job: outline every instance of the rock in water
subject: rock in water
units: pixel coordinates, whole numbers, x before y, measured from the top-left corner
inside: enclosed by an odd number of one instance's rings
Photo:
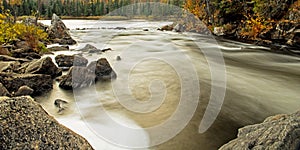
[[[279,115],[268,117],[264,122],[260,124],[250,125],[239,129],[238,137],[221,147],[220,150],[246,150],[250,149],[261,150],[295,150],[300,148],[300,111],[296,112],[296,113],[288,115],[284,114],[285,115]]]
[[[92,72],[85,67],[84,67],[75,66],[71,67],[66,75],[62,77],[62,79],[59,85],[62,88],[68,90],[70,90],[78,88],[88,87],[95,83],[95,76],[94,72]]]
[[[87,68],[90,70],[95,72],[96,76],[96,80],[107,80],[114,79],[116,78],[116,74],[112,68],[107,60],[108,59],[102,58],[101,58],[96,61],[91,62],[88,66]]]
[[[51,26],[49,28],[48,33],[50,40],[51,38],[53,42],[56,42],[60,44],[65,44],[72,45],[76,44],[76,42],[75,40],[71,38],[70,34],[67,28],[60,18],[55,14],[53,14],[51,22]]]
[[[43,94],[51,90],[53,86],[52,83],[52,79],[50,75],[38,74],[24,74],[4,73],[0,73],[1,76],[0,81],[6,88],[10,93],[18,91],[20,87],[25,85],[29,87],[35,91],[31,94],[34,95],[38,95]]]
[[[58,112],[59,113],[63,111],[66,107],[66,104],[68,104],[68,102],[64,100],[60,99],[56,99],[54,102],[54,105],[59,109]]]
[[[59,123],[51,116],[37,103],[30,97],[16,97],[12,98],[2,98],[0,101],[0,142],[0,149],[84,149],[88,150],[93,149],[86,139],[67,128]]]
[[[28,64],[28,67],[27,65],[24,73],[40,74],[44,74],[51,75],[52,78],[54,78],[58,76],[62,75],[62,70],[60,69],[53,63],[51,58],[50,57],[46,57],[39,60],[34,61]]]
[[[116,74],[108,62],[105,58],[102,58],[97,61],[94,61],[90,63],[87,67],[83,67],[75,66],[71,67],[67,74],[63,76],[59,85],[61,88],[65,89],[70,90],[78,88],[88,87],[95,83],[96,81],[101,80],[108,80],[116,78]]]
[[[121,59],[120,55],[119,57],[118,55],[116,58],[117,61],[120,61]]]

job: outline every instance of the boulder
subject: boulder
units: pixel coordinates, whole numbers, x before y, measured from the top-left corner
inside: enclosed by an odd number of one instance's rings
[[[178,32],[184,32],[184,30],[185,32],[184,25],[180,24],[176,24],[173,30],[173,31]]]
[[[64,109],[68,106],[65,106],[69,103],[65,100],[59,99],[57,99],[54,101],[54,105],[58,108],[58,113],[63,112],[61,111],[66,110]]]
[[[55,57],[55,60],[59,67],[63,67],[80,66],[86,66],[88,62],[89,61],[85,58],[81,56],[77,55],[68,55],[60,54]]]
[[[0,96],[10,96],[10,94],[8,90],[6,88],[1,82],[0,85]]]
[[[16,71],[20,66],[20,63],[17,61],[1,61],[0,64],[0,72],[7,72],[7,73]]]
[[[83,48],[79,49],[79,51],[93,53],[98,52],[102,52],[94,46],[90,44],[86,44]]]
[[[15,92],[14,96],[19,96],[32,95],[34,91],[34,90],[27,86],[22,86],[16,91],[18,92]]]
[[[18,91],[20,87],[25,85],[29,87],[35,91],[31,94],[34,95],[40,95],[45,93],[51,90],[53,86],[52,81],[52,79],[50,75],[40,74],[24,74],[6,73],[0,73],[1,76],[0,81],[7,89],[10,93]]]
[[[64,76],[63,76],[59,85],[59,87],[64,88],[62,89],[70,90],[78,88],[88,87],[95,83],[95,76],[94,72],[91,71],[86,68],[88,67],[84,67],[74,66],[72,67],[71,67],[67,74]]]
[[[112,68],[107,60],[108,59],[102,58],[101,58],[96,61],[91,62],[88,66],[87,68],[92,71],[95,72],[96,78],[96,80],[107,80],[114,79],[116,78],[116,74]]]
[[[39,59],[42,57],[37,53],[35,52],[31,49],[27,49],[22,48],[18,49],[11,51],[12,56],[18,58],[26,58],[28,59],[29,57],[29,60],[35,59]]]
[[[53,63],[51,58],[50,57],[46,57],[41,59],[33,61],[26,66],[25,65],[25,69],[24,73],[31,74],[45,74],[49,75],[53,78],[57,77],[58,76],[62,75],[62,70],[60,69]]]
[[[50,27],[49,26],[48,33],[49,37],[53,42],[61,44],[66,44],[71,45],[76,44],[76,41],[72,39],[69,32],[67,28],[61,19],[55,14],[53,14]]]
[[[44,110],[41,105],[34,101],[31,97],[24,97],[1,98],[0,103],[0,132],[1,134],[0,139],[1,143],[0,145],[0,149],[82,149],[91,150],[93,149],[86,139],[64,126],[57,121]]]
[[[237,138],[222,146],[219,150],[229,150],[242,149],[246,150],[248,149],[263,150],[267,149],[272,150],[295,150],[300,148],[300,111],[289,115],[284,114],[272,116],[267,118],[263,123],[252,125],[247,126],[240,129]]]

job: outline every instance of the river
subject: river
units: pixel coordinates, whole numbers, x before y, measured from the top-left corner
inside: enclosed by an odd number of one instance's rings
[[[95,149],[130,149],[134,147],[153,146],[145,149],[153,149],[157,150],[174,149],[207,150],[216,149],[230,140],[236,137],[237,129],[246,125],[262,122],[268,116],[281,113],[292,113],[300,109],[300,58],[280,54],[270,53],[267,48],[218,38],[190,33],[178,33],[167,31],[162,32],[156,29],[171,22],[158,22],[141,20],[119,21],[79,20],[64,20],[66,26],[70,28],[70,33],[79,44],[70,47],[76,51],[55,52],[69,54],[80,53],[79,49],[88,44],[93,45],[100,49],[107,48],[113,49],[101,54],[83,54],[91,61],[102,57],[107,58],[118,76],[116,80],[109,82],[99,82],[94,86],[81,90],[72,92],[60,89],[57,82],[54,83],[54,88],[50,93],[35,98],[46,110],[50,114],[63,124],[87,139]],[[69,103],[67,109],[61,113],[57,113],[57,110],[53,104],[56,98],[66,99]],[[203,133],[199,133],[199,125],[206,111],[208,120],[213,121],[212,125],[207,121],[203,123],[208,129]],[[127,30],[116,30],[115,27],[125,27]],[[169,126],[162,126],[171,119]],[[121,57],[121,61],[116,60],[117,55]],[[46,20],[42,23],[50,24],[50,21]],[[76,28],[87,28],[84,30],[76,30]],[[184,125],[183,131],[179,128]],[[146,28],[150,31],[142,31]],[[176,113],[178,109],[180,113]]]

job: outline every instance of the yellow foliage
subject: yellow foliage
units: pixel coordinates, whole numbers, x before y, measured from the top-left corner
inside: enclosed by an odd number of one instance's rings
[[[258,35],[264,32],[268,31],[273,28],[272,23],[274,21],[269,19],[267,20],[263,18],[258,15],[255,15],[255,17],[251,16],[251,17],[246,16],[247,20],[241,22],[245,25],[243,29],[242,30],[241,35],[245,38],[251,39],[254,40],[258,38]]]
[[[38,45],[39,41],[46,40],[47,40],[47,38],[48,34],[38,27],[34,25],[26,25],[22,23],[13,23],[10,21],[10,17],[12,17],[8,14],[2,13],[4,14],[0,14],[0,44],[7,44],[12,42],[15,40],[19,39],[27,41],[33,50],[39,51],[39,47]]]

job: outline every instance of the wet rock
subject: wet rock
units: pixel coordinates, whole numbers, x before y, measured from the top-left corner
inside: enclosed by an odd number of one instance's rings
[[[46,57],[41,59],[33,61],[26,66],[24,67],[26,68],[24,72],[24,73],[35,74],[45,74],[49,75],[53,78],[57,77],[58,76],[62,75],[62,70],[60,69],[53,63],[51,58],[50,57]]]
[[[34,95],[40,95],[45,93],[51,90],[53,85],[52,84],[52,79],[50,75],[40,74],[24,74],[6,73],[0,73],[1,76],[0,81],[6,88],[10,93],[18,91],[18,89],[22,86],[27,86],[34,90],[35,91],[31,94]]]
[[[7,72],[7,73],[16,71],[19,67],[20,65],[21,64],[17,61],[1,61],[0,64],[0,72]]]
[[[184,32],[184,30],[185,30],[183,25],[181,24],[176,24],[173,30],[173,31],[178,32]]]
[[[22,86],[16,91],[18,92],[15,92],[14,96],[19,96],[32,95],[34,91],[33,89],[27,86]]]
[[[48,30],[48,34],[50,39],[52,39],[53,42],[61,44],[66,44],[71,45],[76,44],[76,42],[75,40],[71,38],[70,34],[67,28],[61,19],[55,14],[53,14],[51,22],[51,25]]]
[[[31,97],[24,97],[5,98],[1,98],[0,103],[0,132],[1,134],[0,139],[1,143],[0,145],[0,149],[84,149],[88,150],[93,149],[86,139],[82,137],[66,127],[62,125],[51,116],[43,109],[41,105],[34,101]]]
[[[104,48],[106,49],[102,49],[101,52],[112,51],[112,49],[110,48]]]
[[[49,48],[48,47],[49,51],[68,51],[69,50],[69,46],[54,46]]]
[[[62,89],[70,90],[78,88],[88,87],[95,83],[95,76],[94,72],[91,71],[85,67],[84,67],[75,66],[71,67],[67,74],[63,76],[59,85],[59,87],[64,88]]]
[[[58,112],[59,113],[63,111],[64,109],[65,111],[66,105],[69,103],[66,101],[61,99],[57,99],[54,101],[54,105],[59,109]]]
[[[6,88],[1,82],[0,85],[0,96],[10,96],[10,94],[8,90]]]
[[[120,55],[119,57],[118,55],[116,58],[117,61],[120,61],[121,59]]]
[[[149,31],[149,29],[143,29],[143,31]]]
[[[238,137],[221,147],[220,150],[251,149],[258,149],[262,150],[266,149],[275,150],[294,150],[299,149],[300,143],[300,111],[289,115],[284,114],[272,116],[267,118],[263,123],[252,125],[247,126],[239,129]]]
[[[95,52],[99,52],[101,51],[94,46],[90,44],[86,44],[83,48],[79,49],[79,51],[86,52],[94,53]]]
[[[164,31],[172,31],[173,29],[173,25],[166,25],[161,28],[157,30]]]
[[[62,54],[57,56],[56,55],[55,60],[59,67],[64,67],[81,66],[86,66],[88,62],[89,61],[85,58],[81,56],[77,55],[66,55]]]
[[[102,58],[101,58],[96,61],[91,62],[88,66],[87,68],[92,71],[94,71],[96,76],[96,80],[104,80],[115,79],[117,75],[116,74],[112,68],[107,60],[108,59]]]
[[[124,27],[117,27],[113,29],[120,30],[126,30],[126,28]]]

